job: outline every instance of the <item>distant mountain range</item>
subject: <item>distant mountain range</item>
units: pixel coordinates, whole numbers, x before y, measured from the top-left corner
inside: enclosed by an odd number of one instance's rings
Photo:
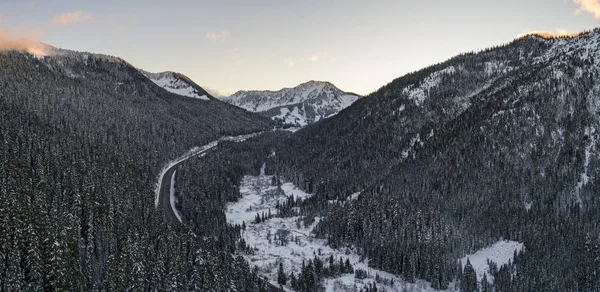
[[[316,81],[310,81],[291,88],[285,88],[278,91],[240,91],[223,100],[252,112],[258,113],[271,119],[298,126],[304,126],[333,116],[359,99],[359,95],[342,91],[332,84],[328,82]]]

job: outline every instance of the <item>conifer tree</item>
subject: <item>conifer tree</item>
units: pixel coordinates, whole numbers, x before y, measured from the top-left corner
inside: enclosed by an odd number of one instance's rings
[[[283,266],[282,262],[280,262],[278,271],[278,275],[277,280],[278,284],[282,285],[286,285],[287,281],[287,277],[283,268]]]
[[[460,288],[462,292],[477,292],[478,290],[477,279],[475,271],[472,265],[471,264],[469,259],[467,259],[467,261],[465,265],[460,283]]]

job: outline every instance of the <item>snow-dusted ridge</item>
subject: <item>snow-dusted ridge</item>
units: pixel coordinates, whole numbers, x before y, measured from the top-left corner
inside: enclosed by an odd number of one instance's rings
[[[413,101],[418,106],[422,105],[427,97],[427,92],[441,83],[443,77],[451,75],[455,73],[456,71],[455,67],[451,66],[445,69],[432,73],[430,76],[423,80],[422,84],[420,86],[416,86],[412,85],[407,87],[403,90],[403,94],[408,95],[408,98]]]
[[[188,77],[183,74],[175,72],[167,71],[159,73],[152,73],[136,67],[119,57],[101,54],[82,52],[59,48],[44,44],[40,44],[40,49],[29,51],[23,53],[28,54],[41,61],[52,61],[62,67],[61,69],[71,78],[85,78],[85,74],[81,72],[74,72],[68,65],[70,60],[76,60],[87,66],[91,60],[99,60],[107,62],[116,62],[123,63],[134,68],[158,86],[172,93],[183,96],[204,100],[211,100],[212,96],[206,91]]]
[[[154,73],[148,72],[140,69],[138,70],[154,83],[160,87],[172,93],[183,96],[205,100],[210,100],[207,93],[194,83],[189,78],[182,74],[169,71],[158,73]]]

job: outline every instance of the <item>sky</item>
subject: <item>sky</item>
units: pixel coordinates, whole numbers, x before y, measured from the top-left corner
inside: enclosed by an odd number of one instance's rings
[[[474,51],[511,42],[517,35],[535,30],[565,33],[592,29],[600,25],[600,0],[504,0],[500,1],[460,0],[407,1],[403,0],[318,0],[191,1],[115,0],[92,1],[82,0],[63,0],[26,1],[0,0],[0,49],[2,49],[2,35],[37,39],[57,47],[119,56],[135,66],[152,72],[173,71],[184,73],[204,88],[221,95],[228,95],[240,90],[275,90],[313,80],[329,81],[345,91],[366,95],[404,74],[444,61],[460,53]]]

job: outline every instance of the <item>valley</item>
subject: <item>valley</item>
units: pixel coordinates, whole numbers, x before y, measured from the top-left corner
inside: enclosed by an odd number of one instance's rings
[[[94,13],[78,10],[62,15],[48,15],[54,8],[45,3],[0,5],[0,235],[0,291],[155,291],[344,292],[409,291],[488,292],[517,291],[600,291],[600,28],[582,31],[530,32],[507,38],[515,28],[505,24],[497,35],[481,32],[453,33],[465,21],[471,29],[493,17],[495,25],[533,13],[525,4],[510,18],[487,14],[515,4],[484,3],[486,16],[473,19],[449,13],[443,16],[420,3],[321,3],[192,3],[169,5],[152,1],[139,5],[95,3]],[[575,6],[577,16],[600,13],[599,0],[561,2]],[[119,53],[123,57],[58,48],[42,42],[38,34],[58,43]],[[8,19],[30,10],[49,19],[25,25]],[[555,4],[535,5],[535,24],[564,15],[542,13]],[[410,18],[419,13],[433,16],[435,23]],[[446,30],[426,28],[440,22]],[[454,9],[436,4],[441,12]],[[473,47],[482,50],[455,53]]]
[[[292,291],[301,289],[296,277],[301,279],[308,260],[320,259],[322,268],[330,270],[316,276],[316,281],[324,281],[325,291],[358,291],[363,288],[376,286],[387,291],[437,291],[425,282],[407,283],[400,278],[386,272],[369,267],[367,259],[362,259],[352,247],[333,248],[327,244],[327,240],[315,237],[314,229],[321,218],[314,218],[313,222],[307,222],[304,217],[291,214],[278,214],[285,208],[279,207],[294,202],[296,204],[313,196],[297,188],[291,183],[277,182],[276,176],[264,174],[264,165],[259,176],[244,176],[240,189],[241,197],[238,201],[227,204],[225,212],[229,224],[243,226],[241,239],[248,248],[242,252],[250,265],[257,267],[260,274],[266,276],[273,285],[278,287],[278,271],[280,264],[286,276],[294,274],[294,280],[288,279],[283,289]],[[352,267],[344,271],[339,270],[347,261]],[[365,276],[358,276],[361,270]]]

